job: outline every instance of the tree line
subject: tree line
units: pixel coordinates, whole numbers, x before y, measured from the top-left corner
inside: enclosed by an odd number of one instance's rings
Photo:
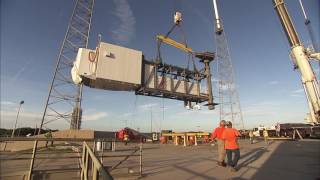
[[[24,137],[28,135],[28,136],[31,135],[29,136],[37,135],[39,130],[39,128],[23,127],[21,128],[17,128],[15,131],[15,137]],[[8,129],[0,128],[0,137],[11,137],[13,129]],[[41,129],[41,134],[46,133],[50,131],[54,132],[59,130],[44,129]]]

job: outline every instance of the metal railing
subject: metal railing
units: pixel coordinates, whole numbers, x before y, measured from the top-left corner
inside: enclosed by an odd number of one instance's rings
[[[92,174],[92,179],[95,180],[99,179],[99,175],[100,177],[101,175],[102,179],[110,180],[113,180],[113,178],[109,173],[109,172],[105,170],[103,166],[97,158],[91,149],[87,144],[86,142],[83,142],[82,162],[81,167],[81,180],[88,180],[89,176],[89,172],[91,168]],[[90,164],[91,166],[91,167],[89,166]]]
[[[36,154],[37,145],[38,141],[36,140],[35,139],[34,144],[33,151],[30,164],[28,176],[28,180],[31,180],[33,171],[34,162]]]
[[[72,152],[67,151],[63,153],[71,154],[64,157],[64,158],[79,159],[79,166],[78,166],[81,179],[85,180],[90,179],[96,180],[97,179],[114,179],[110,174],[111,170],[112,172],[131,157],[138,157],[138,173],[142,178],[142,172],[143,168],[142,161],[143,145],[142,141],[132,141],[132,143],[139,143],[139,147],[129,150],[135,150],[129,154],[123,154],[115,155],[117,154],[105,155],[104,152],[104,148],[112,152],[116,152],[116,143],[122,143],[124,142],[119,140],[106,138],[107,139],[81,139],[59,138],[30,138],[20,137],[10,138],[0,137],[0,143],[3,143],[19,141],[25,141],[34,142],[33,147],[27,151],[23,150],[18,152],[21,155],[26,155],[22,157],[11,157],[1,158],[0,160],[30,160],[29,168],[28,169],[23,176],[29,180],[33,179],[35,175],[34,164],[37,159],[56,159],[56,157],[48,157],[50,156],[43,157],[49,152],[40,151],[38,150],[45,148],[43,143],[39,146],[40,142],[54,141],[56,145],[61,146],[72,146]],[[120,158],[123,157],[123,159],[118,162],[109,169],[105,169],[103,165],[103,158]],[[102,142],[102,147],[100,151],[95,152],[96,142]],[[56,142],[76,142],[79,147],[73,146],[72,143],[62,144]],[[110,143],[109,148],[105,147],[105,143]],[[93,147],[91,149],[89,143],[93,143]],[[78,155],[73,155],[73,153],[78,153]],[[30,153],[31,156],[27,157]],[[82,145],[79,143],[82,142]],[[32,152],[28,151],[32,150]]]

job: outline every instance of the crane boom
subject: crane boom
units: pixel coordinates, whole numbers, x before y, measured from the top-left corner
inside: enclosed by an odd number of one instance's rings
[[[217,34],[221,34],[223,30],[223,29],[219,15],[218,10],[217,3],[216,1],[218,0],[213,0],[214,11],[215,15],[215,19],[216,23],[215,22],[216,28],[216,32]]]
[[[317,83],[317,79],[311,66],[307,52],[305,48],[300,41],[300,40],[294,26],[288,13],[285,5],[283,0],[273,0],[274,6],[277,12],[286,35],[288,40],[291,47],[291,52],[293,57],[296,61],[296,64],[301,74],[301,78],[308,102],[312,122],[316,124],[320,122],[320,105],[319,88],[319,84]]]

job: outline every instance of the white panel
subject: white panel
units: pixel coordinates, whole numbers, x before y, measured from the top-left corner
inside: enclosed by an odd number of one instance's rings
[[[145,65],[144,69],[145,67],[144,79],[145,83],[147,83],[148,79],[152,73],[154,66],[147,64],[145,64]],[[146,84],[147,89],[148,88],[154,88],[154,75],[152,75],[151,79],[150,79],[148,84]]]
[[[93,77],[91,78],[95,79],[96,64],[95,62],[90,62],[89,59],[89,52],[94,52],[94,50],[87,49],[81,48],[79,48],[78,54],[76,60],[77,65],[79,69],[79,74],[83,76],[89,77]]]
[[[171,91],[171,78],[167,77],[166,78],[166,89],[167,91]]]
[[[105,79],[136,84],[141,84],[142,56],[142,52],[135,50],[122,47],[106,43],[101,43],[100,46],[98,59],[98,63],[96,77],[101,79]]]

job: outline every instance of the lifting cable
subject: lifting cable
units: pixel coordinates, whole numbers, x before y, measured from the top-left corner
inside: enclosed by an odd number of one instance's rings
[[[136,93],[135,97],[133,111],[131,114],[131,115],[132,120],[131,121],[133,125],[131,126],[135,127],[136,123],[136,121],[135,123],[137,108],[138,96]]]
[[[188,47],[186,37],[185,31],[183,29],[180,23],[182,21],[180,20],[176,21],[175,19],[175,22],[168,32],[166,34],[164,37],[165,38],[169,37],[169,36],[173,31],[176,27],[178,27],[181,33],[182,37],[183,45],[184,43],[185,47]],[[157,53],[156,62],[159,63],[163,64],[163,61],[161,55],[161,48],[162,40],[158,40],[157,43]],[[186,69],[189,69],[190,60],[191,62],[192,60],[193,70],[197,72],[199,71],[197,70],[194,58],[194,54],[192,53],[187,53],[188,55],[187,65]],[[181,13],[177,11],[176,12],[177,14],[178,12],[181,17]],[[175,15],[176,17],[176,14]]]

